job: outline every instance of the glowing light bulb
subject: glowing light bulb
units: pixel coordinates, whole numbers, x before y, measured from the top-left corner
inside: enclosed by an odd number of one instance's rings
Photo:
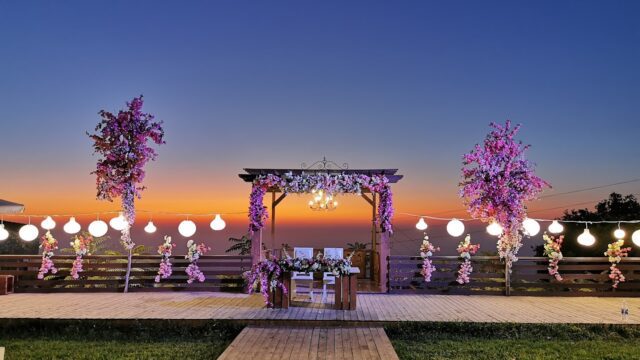
[[[0,241],[4,241],[5,240],[9,237],[9,233],[5,228],[4,224],[0,224]]]
[[[580,245],[587,246],[592,246],[595,242],[596,240],[594,236],[590,233],[589,229],[585,229],[583,233],[582,234],[578,236],[577,240]]]
[[[145,232],[150,233],[155,233],[157,229],[158,228],[154,225],[153,221],[149,221],[145,228],[144,227]]]
[[[93,236],[96,237],[101,237],[105,235],[108,231],[108,227],[107,223],[101,220],[96,220],[92,222],[91,222],[88,228],[89,233]]]
[[[428,225],[422,216],[417,223],[415,225],[417,229],[421,231],[425,231],[428,227]]]
[[[41,223],[41,227],[46,230],[51,230],[55,228],[56,224],[54,220],[53,220],[51,216],[47,216]]]
[[[114,230],[121,231],[127,226],[127,221],[124,216],[122,212],[120,212],[118,216],[111,219],[109,223],[109,224]]]
[[[640,230],[636,230],[632,235],[632,241],[636,246],[640,246]]]
[[[563,232],[565,227],[556,220],[555,220],[549,225],[548,229],[550,233],[554,234],[558,234]]]
[[[454,218],[447,224],[447,231],[451,236],[456,237],[457,237],[463,234],[465,228],[463,223],[459,220]]]
[[[619,228],[613,232],[614,237],[617,239],[622,239],[624,238],[626,234],[625,231]]]
[[[178,230],[181,235],[185,237],[189,237],[195,234],[196,230],[196,225],[193,221],[189,220],[183,220],[179,225]]]
[[[31,241],[35,240],[38,236],[39,232],[37,227],[36,226],[31,224],[27,224],[27,225],[22,226],[19,231],[19,235],[22,240],[30,242]]]
[[[498,236],[502,235],[503,231],[503,230],[502,226],[498,223],[496,222],[492,222],[492,223],[488,225],[486,229],[487,233],[488,233],[493,236]]]
[[[538,234],[540,230],[540,225],[536,220],[528,218],[527,218],[523,221],[522,225],[524,230],[524,234],[528,236],[534,236]]]
[[[76,222],[75,217],[71,217],[69,221],[64,225],[63,229],[66,233],[70,234],[74,234],[78,233],[81,229],[81,228],[80,224]]]
[[[222,230],[226,227],[226,223],[221,217],[218,213],[210,224],[210,226],[214,231],[218,231]]]

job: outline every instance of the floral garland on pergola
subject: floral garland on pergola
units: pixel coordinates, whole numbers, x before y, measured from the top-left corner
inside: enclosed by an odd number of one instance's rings
[[[365,190],[379,194],[380,198],[378,209],[377,225],[384,231],[392,232],[392,223],[393,211],[392,194],[389,181],[384,175],[344,174],[306,174],[294,175],[289,172],[282,176],[271,174],[259,176],[254,180],[250,197],[249,216],[250,221],[249,228],[250,233],[258,231],[264,227],[265,220],[269,217],[266,209],[263,204],[264,196],[269,188],[277,187],[285,193],[309,193],[315,190],[321,190],[332,195],[345,193],[360,194]]]

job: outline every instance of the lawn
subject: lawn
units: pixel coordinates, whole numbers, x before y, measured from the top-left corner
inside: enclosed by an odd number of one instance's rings
[[[400,359],[471,359],[476,360],[493,359],[640,359],[640,327],[631,325],[627,326],[595,325],[505,324],[449,323],[420,323],[416,324],[397,324],[385,328]]]
[[[185,321],[151,321],[125,322],[97,320],[75,321],[56,321],[16,320],[0,323],[0,347],[6,347],[5,360],[22,359],[178,359],[214,359],[222,353],[240,331],[241,327],[230,323],[213,321],[201,322]]]

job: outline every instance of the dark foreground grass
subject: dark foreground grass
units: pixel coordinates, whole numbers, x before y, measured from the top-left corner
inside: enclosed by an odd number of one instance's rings
[[[90,320],[76,321],[8,320],[3,319],[0,323],[0,347],[6,347],[5,360],[20,359],[214,359],[219,356],[241,330],[241,326],[229,322],[211,321],[175,321],[171,320],[127,321]]]
[[[462,323],[421,323],[399,324],[384,327],[400,359],[471,359],[475,360],[494,359],[640,359],[640,327],[633,325],[598,325],[512,324]]]

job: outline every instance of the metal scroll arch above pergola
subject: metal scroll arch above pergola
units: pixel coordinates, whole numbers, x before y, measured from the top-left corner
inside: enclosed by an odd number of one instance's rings
[[[261,176],[273,175],[277,176],[321,174],[338,175],[342,174],[374,176],[386,177],[388,184],[395,184],[404,177],[397,174],[398,169],[386,169],[382,168],[370,169],[350,169],[347,164],[339,165],[325,158],[308,166],[304,162],[300,168],[244,168],[245,173],[238,176],[246,182],[252,183]],[[374,257],[373,263],[379,268],[373,271],[375,281],[387,278],[387,269],[386,262],[390,252],[389,237],[389,232],[383,231],[377,223],[377,213],[379,197],[375,192],[362,189],[360,196],[370,204],[372,208],[371,246]],[[275,245],[276,227],[276,208],[288,194],[277,186],[268,188],[267,192],[271,193],[271,207],[270,211],[271,225],[271,242]],[[252,235],[252,255],[254,263],[263,258],[262,247],[262,231]],[[386,281],[380,281],[381,291],[386,292],[387,286]],[[378,243],[378,235],[380,235],[380,239]]]

